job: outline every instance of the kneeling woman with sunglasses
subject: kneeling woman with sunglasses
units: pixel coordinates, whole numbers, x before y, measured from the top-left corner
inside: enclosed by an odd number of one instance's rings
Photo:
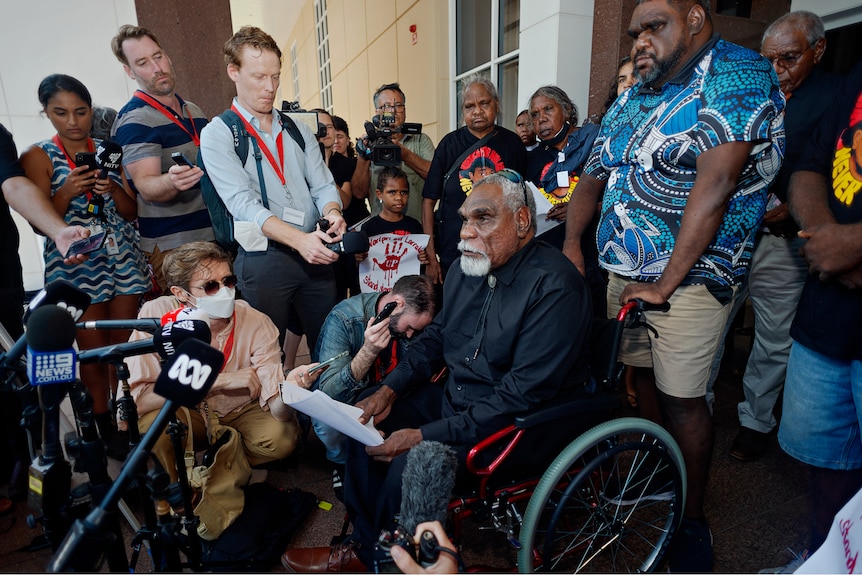
[[[309,366],[299,366],[284,376],[277,330],[269,318],[242,300],[234,300],[237,278],[232,272],[228,254],[214,243],[194,242],[175,249],[164,258],[163,270],[172,295],[145,303],[138,318],[165,318],[181,307],[198,309],[210,316],[211,345],[224,353],[225,364],[200,410],[189,410],[190,422],[182,409],[177,416],[189,425],[197,451],[208,446],[205,409],[216,414],[222,424],[233,427],[241,433],[245,455],[252,466],[284,458],[293,452],[299,437],[299,429],[294,411],[282,402],[278,385],[285,380],[308,389],[317,375],[307,375]],[[128,358],[130,383],[139,415],[139,428],[143,434],[150,426],[165,400],[152,390],[162,368],[156,353]],[[162,435],[153,450],[174,481],[177,477],[173,452],[168,435]],[[149,338],[150,334],[134,331],[129,341]],[[165,503],[159,511],[168,512]]]

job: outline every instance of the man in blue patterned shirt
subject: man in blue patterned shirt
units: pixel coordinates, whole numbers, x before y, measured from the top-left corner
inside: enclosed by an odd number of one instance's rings
[[[633,38],[632,59],[640,82],[622,94],[605,117],[591,155],[569,205],[564,253],[583,271],[585,265],[580,238],[602,201],[596,241],[601,266],[609,271],[608,313],[615,313],[620,304],[637,297],[652,303],[671,302],[669,313],[649,312],[646,320],[660,335],[651,339],[645,329],[627,331],[620,360],[637,368],[640,398],[645,397],[652,366],[659,404],[665,421],[682,449],[687,469],[688,493],[682,526],[670,554],[670,568],[675,571],[709,571],[712,567],[711,535],[705,519],[703,504],[713,440],[711,416],[704,397],[709,372],[737,286],[742,282],[750,260],[754,238],[765,209],[767,188],[781,166],[784,136],[782,113],[784,102],[771,64],[754,52],[714,37],[708,0],[639,0],[627,32]]]

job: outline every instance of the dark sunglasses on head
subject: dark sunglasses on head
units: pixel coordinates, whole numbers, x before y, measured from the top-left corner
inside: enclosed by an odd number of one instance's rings
[[[517,172],[508,168],[503,169],[495,173],[501,175],[509,181],[518,184],[522,187],[524,198],[524,205],[529,207],[528,194],[525,182],[522,176]]]
[[[201,286],[190,286],[194,289],[202,289],[207,295],[211,296],[216,294],[222,286],[234,289],[237,284],[238,279],[236,275],[230,275],[223,278],[221,282],[217,280],[210,280]]]

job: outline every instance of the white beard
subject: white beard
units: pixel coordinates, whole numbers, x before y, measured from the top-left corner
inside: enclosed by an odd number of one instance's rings
[[[458,249],[464,254],[466,252],[473,254],[478,254],[482,257],[462,256],[460,259],[460,266],[463,273],[468,276],[473,277],[482,277],[490,274],[491,262],[487,255],[483,252],[469,247],[465,241],[461,240],[458,245]]]

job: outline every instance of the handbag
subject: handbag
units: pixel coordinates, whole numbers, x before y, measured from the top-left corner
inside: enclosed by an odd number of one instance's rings
[[[194,514],[201,519],[196,531],[202,539],[210,541],[217,539],[242,513],[245,502],[244,486],[248,484],[251,478],[251,469],[244,451],[240,434],[236,429],[220,423],[216,414],[210,411],[205,401],[204,405],[210,446],[203,455],[201,464],[192,466],[189,470],[189,482],[199,498],[194,508]],[[189,429],[187,450],[192,449],[193,435]],[[190,459],[194,464],[194,456]]]

